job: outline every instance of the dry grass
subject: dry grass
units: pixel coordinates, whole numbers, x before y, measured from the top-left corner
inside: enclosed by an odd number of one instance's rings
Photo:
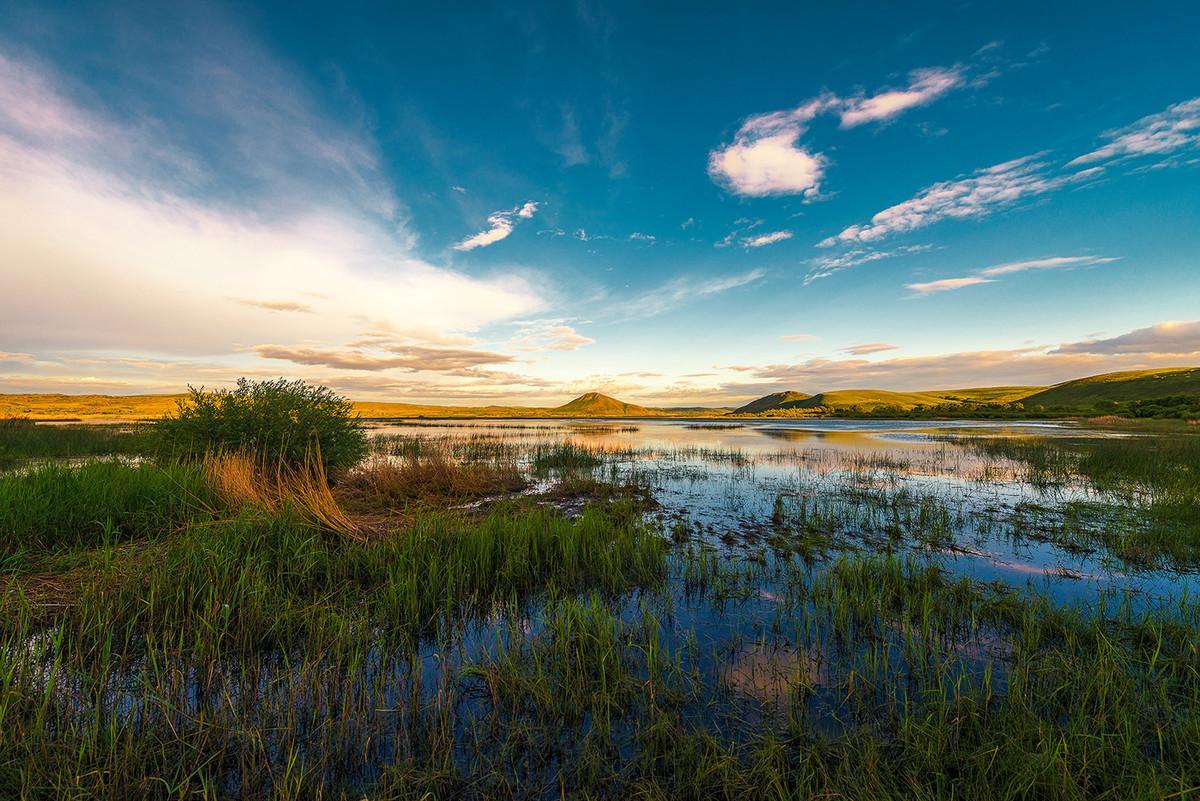
[[[411,453],[370,461],[353,471],[345,483],[347,490],[393,505],[414,502],[459,502],[522,489],[527,484],[515,460],[502,458],[483,461],[458,460],[444,447],[425,447],[418,453]]]
[[[206,474],[220,495],[231,508],[252,506],[274,511],[285,505],[290,505],[323,527],[354,540],[364,540],[364,535],[360,525],[344,511],[332,492],[319,455],[307,460],[303,467],[291,467],[281,463],[267,466],[244,454],[227,453],[209,456],[204,462]]]

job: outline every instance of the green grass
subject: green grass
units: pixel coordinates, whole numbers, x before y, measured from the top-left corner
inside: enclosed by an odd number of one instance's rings
[[[587,471],[604,463],[601,454],[587,448],[568,442],[558,444],[534,447],[531,458],[531,464],[536,474],[543,475],[556,471],[567,473]]]
[[[12,467],[32,459],[61,458],[73,459],[95,456],[118,455],[143,455],[152,453],[156,447],[156,440],[146,426],[92,425],[61,425],[37,424],[25,418],[0,419],[0,469]]]
[[[7,570],[27,558],[85,546],[160,538],[188,522],[210,516],[220,503],[198,466],[171,464],[161,466],[150,463],[131,465],[116,461],[98,461],[76,466],[45,464],[20,473],[0,474],[0,558]]]

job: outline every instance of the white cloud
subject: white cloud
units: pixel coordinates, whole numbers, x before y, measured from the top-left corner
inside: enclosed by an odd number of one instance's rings
[[[1200,144],[1200,97],[1172,105],[1162,112],[1143,117],[1131,125],[1105,134],[1110,141],[1097,149],[1073,159],[1067,166],[1072,166],[1152,155],[1162,156]]]
[[[758,248],[779,242],[788,240],[793,238],[793,233],[789,231],[776,231],[774,232],[761,234],[744,238],[742,241],[745,247],[750,248]]]
[[[928,104],[951,90],[964,85],[964,70],[960,67],[947,68],[932,68],[916,70],[910,74],[910,85],[906,88],[881,92],[871,97],[858,97],[846,101],[840,113],[842,128],[849,128],[868,122],[886,120],[909,109]]]
[[[923,189],[910,199],[875,214],[867,224],[852,225],[818,243],[820,247],[874,242],[889,236],[918,229],[945,219],[978,219],[1026,200],[1095,178],[1103,174],[1108,163],[1138,156],[1165,156],[1200,145],[1200,97],[1170,106],[1163,112],[1145,117],[1130,126],[1107,134],[1110,142],[1059,167],[1041,161],[1040,153],[1001,163],[952,180],[936,183]],[[1097,165],[1081,169],[1074,169],[1089,164]]]
[[[1033,260],[1005,263],[982,269],[972,276],[943,279],[925,283],[907,284],[908,288],[921,295],[953,290],[984,283],[992,283],[996,278],[1030,270],[1066,269],[1093,266],[1117,261],[1117,257],[1079,256],[1057,256]]]
[[[0,113],[0,252],[4,253],[4,290],[0,292],[0,342],[23,351],[73,354],[119,351],[222,359],[239,373],[254,371],[253,345],[266,342],[305,342],[316,348],[353,339],[365,330],[423,328],[438,332],[466,331],[536,311],[544,302],[526,281],[513,275],[479,279],[414,258],[410,238],[374,200],[365,205],[344,204],[338,199],[365,181],[374,187],[382,181],[371,169],[368,144],[341,154],[316,150],[309,160],[328,159],[328,167],[276,181],[274,170],[260,175],[250,210],[182,193],[174,183],[177,174],[152,161],[139,167],[123,157],[131,139],[148,145],[147,153],[175,152],[207,179],[209,164],[148,131],[168,130],[148,120],[145,129],[129,130],[122,123],[80,108],[45,69],[5,59],[0,70],[0,95],[22,97],[25,109]],[[301,102],[292,96],[270,102],[291,109]],[[326,130],[327,124],[314,122],[313,132]],[[306,181],[303,193],[294,191],[298,180]],[[528,203],[513,213],[533,213]],[[298,110],[286,118],[301,122]],[[311,309],[313,314],[280,314]]]
[[[632,241],[639,241],[649,243],[653,243],[656,241],[656,237],[652,235],[640,232],[632,232],[628,238]]]
[[[889,250],[874,250],[867,248],[855,248],[834,256],[825,256],[810,260],[809,264],[813,265],[813,269],[807,274],[803,282],[805,285],[830,276],[845,269],[880,260],[929,251],[934,247],[928,244],[900,246]]]
[[[519,221],[532,218],[538,209],[540,203],[533,201],[527,201],[521,205],[508,210],[494,212],[487,217],[489,228],[465,239],[453,246],[456,251],[468,251],[494,244],[508,237],[512,232]]]
[[[991,283],[992,279],[975,276],[944,279],[929,282],[906,284],[907,288],[921,295],[954,290],[983,283]]]
[[[809,342],[819,340],[819,336],[811,334],[793,334],[791,335],[784,335],[780,336],[780,340],[784,342]]]
[[[756,115],[746,120],[735,134],[733,143],[710,153],[708,169],[711,178],[738,195],[763,196],[781,194],[801,194],[811,198],[817,196],[827,161],[826,157],[802,147],[798,141],[811,120],[831,107],[837,100],[831,95],[824,95],[813,99],[792,110]]]
[[[875,214],[869,224],[849,226],[835,236],[818,243],[822,248],[842,243],[871,243],[891,235],[919,229],[944,219],[966,219],[983,217],[1023,200],[1047,193],[1077,179],[1076,175],[1049,176],[1044,164],[1031,155],[977,171],[969,176],[937,183],[925,188],[912,198]]]
[[[860,96],[845,98],[826,92],[792,109],[750,116],[740,127],[730,143],[709,153],[708,172],[712,179],[734,193],[748,196],[801,195],[810,200],[818,198],[829,159],[800,141],[813,120],[823,114],[838,113],[843,128],[887,120],[909,109],[930,103],[951,90],[964,84],[964,71],[961,67],[920,69],[912,72],[908,87],[878,93],[870,97]]]
[[[571,326],[560,320],[538,320],[521,323],[521,327],[514,335],[510,344],[516,350],[529,352],[553,350],[562,351],[573,351],[585,346],[594,344],[595,340],[579,333]]]
[[[843,352],[855,355],[866,355],[898,349],[898,346],[884,342],[873,342],[869,343],[860,343],[854,344],[842,349]]]
[[[994,277],[1030,270],[1059,269],[1077,267],[1092,266],[1117,261],[1118,257],[1074,256],[1066,257],[1051,257],[1040,259],[1001,264],[986,268],[978,273],[983,276]]]

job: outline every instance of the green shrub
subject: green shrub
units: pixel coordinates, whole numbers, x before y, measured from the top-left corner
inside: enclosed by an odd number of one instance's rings
[[[190,387],[190,397],[180,401],[175,415],[163,418],[156,424],[166,447],[183,456],[197,456],[220,451],[248,453],[265,461],[280,460],[291,465],[299,465],[318,453],[326,470],[335,471],[351,467],[366,455],[368,445],[366,435],[350,401],[323,386],[314,386],[298,380],[277,379],[257,382],[242,378],[235,389],[212,392]]]

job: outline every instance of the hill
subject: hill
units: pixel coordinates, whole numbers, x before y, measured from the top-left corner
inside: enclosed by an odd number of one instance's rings
[[[604,417],[621,417],[652,416],[659,414],[645,407],[626,403],[600,393],[591,392],[582,395],[568,403],[550,410],[555,416]]]
[[[805,393],[790,391],[785,391],[764,396],[733,410],[732,414],[755,414],[777,409],[794,408],[794,405],[813,397]]]
[[[803,408],[815,408],[822,407],[835,410],[856,407],[864,411],[880,407],[896,407],[907,410],[917,406],[935,406],[949,402],[944,396],[930,392],[894,392],[883,390],[861,390],[838,390],[818,394],[800,404]]]
[[[1039,405],[1049,408],[1063,407],[1072,408],[1094,407],[1098,402],[1109,401],[1120,402],[1125,401],[1154,400],[1172,396],[1200,396],[1200,368],[1192,367],[1107,373],[1065,382],[1032,394],[1021,400],[1027,409]]]
[[[931,393],[945,398],[949,401],[962,401],[982,403],[1008,403],[1020,400],[1037,392],[1048,389],[1044,386],[1001,386],[997,387],[967,388],[938,391]]]
[[[178,401],[186,396],[181,394],[139,395],[126,396],[43,394],[2,394],[0,398],[0,417],[28,417],[45,420],[64,419],[144,419],[156,418],[175,410]]]

